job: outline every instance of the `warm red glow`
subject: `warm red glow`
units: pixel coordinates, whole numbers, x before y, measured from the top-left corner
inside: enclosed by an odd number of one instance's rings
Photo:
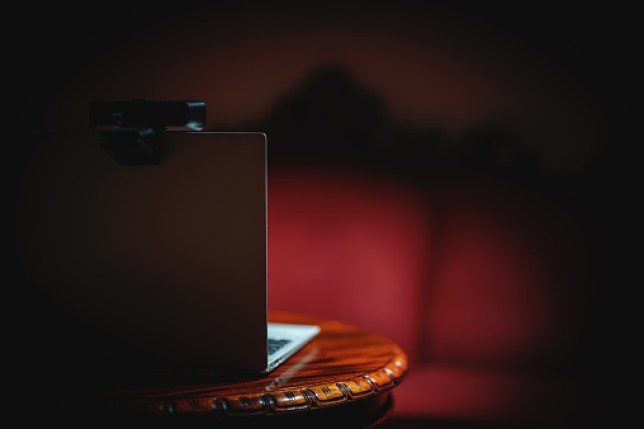
[[[420,310],[417,300],[425,281],[425,264],[429,256],[428,247],[427,209],[421,196],[408,189],[381,181],[357,176],[324,172],[294,172],[276,172],[269,177],[269,307],[274,310],[300,311],[352,323],[396,340],[411,356],[415,356],[418,348]]]
[[[572,255],[581,250],[575,242],[574,226],[566,225],[566,217],[543,201],[470,184],[466,188],[453,190],[443,202],[443,215],[437,227],[442,237],[426,312],[428,356],[434,359],[523,365],[527,363],[562,361],[574,342],[578,308],[569,296],[576,290],[575,282],[567,275],[578,270],[576,258]]]
[[[506,195],[499,189],[452,190],[442,199],[429,200],[426,196],[382,181],[332,172],[276,172],[271,176],[269,190],[269,264],[270,306],[274,309],[307,312],[354,323],[394,339],[415,359],[490,364],[522,365],[564,362],[574,344],[580,307],[574,300],[575,286],[568,274],[575,271],[576,259],[571,257],[574,235],[562,216],[538,201]],[[441,217],[433,214],[440,208]]]

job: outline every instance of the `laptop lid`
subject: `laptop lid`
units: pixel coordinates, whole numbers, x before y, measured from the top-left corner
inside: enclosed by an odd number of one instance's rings
[[[100,148],[98,134],[41,136],[23,143],[29,145],[27,166],[23,170],[21,196],[17,211],[17,252],[21,287],[33,297],[31,323],[40,334],[41,348],[61,361],[79,364],[96,361],[127,365],[181,365],[247,372],[263,371],[267,368],[266,199],[266,136],[261,133],[167,133],[162,137],[166,152],[161,163],[153,166],[120,165]]]

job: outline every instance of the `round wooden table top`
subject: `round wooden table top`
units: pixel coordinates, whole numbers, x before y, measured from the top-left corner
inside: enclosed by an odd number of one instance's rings
[[[269,320],[273,322],[304,324],[318,324],[322,329],[316,338],[270,373],[258,378],[214,378],[204,377],[181,382],[165,382],[121,388],[112,388],[92,395],[91,401],[94,405],[101,404],[101,408],[142,415],[205,416],[222,420],[236,420],[235,417],[281,415],[344,406],[353,403],[367,404],[365,399],[389,396],[381,394],[390,390],[403,380],[407,372],[407,359],[403,351],[390,340],[350,325],[337,321],[324,320],[308,316],[286,313],[270,313]]]

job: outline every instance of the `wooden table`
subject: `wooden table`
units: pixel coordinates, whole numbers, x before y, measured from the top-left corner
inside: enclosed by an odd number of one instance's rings
[[[113,387],[99,389],[91,394],[62,399],[55,407],[61,415],[74,415],[91,421],[112,422],[119,426],[124,420],[148,423],[152,421],[162,425],[228,427],[251,426],[266,424],[293,426],[320,424],[336,426],[349,424],[355,427],[372,427],[387,419],[392,408],[391,390],[403,380],[407,372],[407,360],[403,350],[387,339],[338,321],[323,320],[307,316],[283,313],[271,313],[269,319],[274,322],[316,324],[321,326],[320,335],[271,373],[260,378],[237,378],[210,376],[177,379],[161,377],[128,383],[126,387]]]

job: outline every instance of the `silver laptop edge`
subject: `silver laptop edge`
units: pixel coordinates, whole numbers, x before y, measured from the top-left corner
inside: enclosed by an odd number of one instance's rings
[[[290,357],[296,352],[313,339],[320,331],[320,327],[315,325],[298,325],[290,324],[268,323],[268,338],[281,339],[283,338],[291,341],[276,352],[268,355],[268,364],[266,372],[270,372]]]

